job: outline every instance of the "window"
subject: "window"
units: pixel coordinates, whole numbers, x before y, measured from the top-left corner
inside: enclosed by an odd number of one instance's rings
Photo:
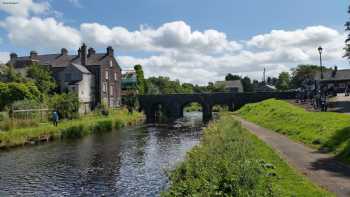
[[[113,96],[113,86],[111,84],[110,89],[110,96]]]
[[[117,72],[115,72],[114,75],[114,80],[117,81]]]
[[[107,71],[105,71],[105,79],[108,80],[109,78],[109,72]]]
[[[103,83],[103,92],[106,93],[107,91],[107,84],[105,83]]]
[[[65,73],[65,81],[71,81],[71,73]]]
[[[109,62],[110,68],[112,68],[113,67],[113,63],[111,59]]]

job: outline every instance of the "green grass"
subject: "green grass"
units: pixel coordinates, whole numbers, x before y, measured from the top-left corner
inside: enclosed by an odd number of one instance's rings
[[[315,148],[318,148],[331,153],[335,154],[337,158],[347,163],[350,163],[350,115],[328,112],[324,113],[316,112],[309,112],[301,108],[284,101],[272,99],[258,103],[246,105],[237,112],[241,117],[277,132],[288,136],[293,140],[302,142]]]
[[[0,149],[13,147],[20,146],[27,144],[36,143],[40,141],[48,141],[58,139],[76,138],[80,138],[87,135],[95,133],[99,133],[112,130],[121,128],[125,126],[132,125],[139,123],[143,120],[143,114],[135,112],[132,114],[128,114],[127,110],[122,109],[111,112],[110,116],[92,115],[88,115],[80,119],[63,121],[59,123],[58,127],[54,127],[51,123],[43,124],[37,127],[32,127],[17,129],[13,129],[9,131],[4,132],[0,132]]]
[[[200,144],[187,154],[185,161],[178,166],[175,170],[170,173],[170,178],[171,184],[167,191],[162,194],[164,196],[227,196],[244,197],[248,196],[253,197],[277,196],[286,197],[319,197],[334,196],[334,195],[316,186],[309,181],[290,167],[267,145],[242,127],[229,113],[221,114],[220,119],[212,123],[205,129],[203,137]]]

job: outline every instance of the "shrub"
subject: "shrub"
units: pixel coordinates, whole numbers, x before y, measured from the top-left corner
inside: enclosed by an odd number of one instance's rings
[[[113,127],[112,129],[113,124],[112,126],[112,120],[104,120],[96,122],[96,126],[95,124],[93,131],[94,129],[94,132],[99,133],[99,132],[112,131]]]
[[[79,117],[79,106],[80,104],[78,96],[74,93],[65,93],[61,94],[57,94],[51,97],[49,104],[50,109],[57,110],[60,116],[60,119],[74,119]]]
[[[7,119],[5,120],[0,122],[0,130],[9,131],[9,130],[18,128],[35,127],[39,125],[39,123],[37,121],[29,119],[30,120],[13,119]]]
[[[126,126],[125,123],[126,122],[119,119],[118,118],[115,122],[115,128],[118,129],[122,128]]]
[[[68,128],[62,130],[62,135],[61,133],[62,138],[71,139],[81,138],[82,137],[86,135],[87,133],[87,132],[83,124],[80,124],[80,125],[68,127]]]

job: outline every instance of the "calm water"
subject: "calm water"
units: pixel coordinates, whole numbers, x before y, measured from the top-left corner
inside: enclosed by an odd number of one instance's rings
[[[78,140],[48,143],[43,145],[14,150],[0,153],[0,196],[116,196],[158,196],[167,186],[168,182],[166,171],[173,168],[177,164],[182,161],[187,151],[199,142],[201,134],[201,114],[192,113],[187,115],[185,119],[176,125],[148,126],[126,129],[97,136],[91,136]]]

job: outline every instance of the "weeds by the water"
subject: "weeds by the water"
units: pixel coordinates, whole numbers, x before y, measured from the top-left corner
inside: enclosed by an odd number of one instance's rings
[[[229,114],[222,115],[218,121],[211,124],[205,130],[203,138],[200,144],[187,154],[186,160],[172,172],[170,174],[170,179],[171,183],[170,187],[162,196],[233,196],[238,197],[252,196],[256,197],[275,196],[301,196],[305,197],[324,196],[334,196],[314,185],[290,168],[272,149],[242,128]]]
[[[238,111],[239,115],[248,120],[256,123],[266,128],[272,129],[277,132],[288,136],[293,139],[304,143],[319,149],[325,152],[331,152],[337,155],[338,158],[345,162],[350,163],[350,116],[346,114],[335,113],[331,112],[309,112],[301,108],[280,100],[271,99],[259,103],[246,105],[242,109]]]
[[[0,148],[7,148],[40,142],[41,141],[47,141],[55,139],[80,138],[87,135],[94,133],[99,133],[112,130],[121,128],[127,125],[133,125],[142,121],[143,117],[141,113],[134,112],[133,114],[129,114],[126,110],[123,109],[111,112],[109,116],[95,115],[89,115],[80,119],[65,121],[62,122],[56,127],[51,124],[42,124],[37,127],[31,127],[18,129],[14,129],[4,132],[0,132]]]

